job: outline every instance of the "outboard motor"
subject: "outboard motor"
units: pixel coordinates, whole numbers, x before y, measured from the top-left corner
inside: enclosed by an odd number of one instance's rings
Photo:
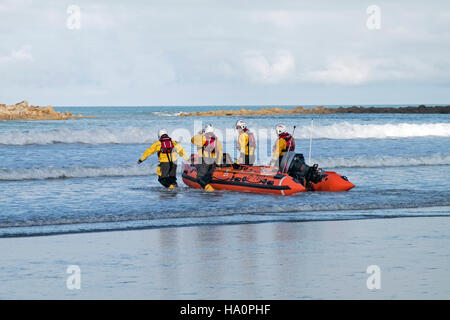
[[[286,152],[281,161],[280,166],[280,172],[289,174],[292,177],[302,182],[303,182],[305,186],[308,182],[317,183],[322,180],[322,171],[319,169],[317,164],[315,164],[311,167],[306,164],[303,154],[298,154],[294,152]]]

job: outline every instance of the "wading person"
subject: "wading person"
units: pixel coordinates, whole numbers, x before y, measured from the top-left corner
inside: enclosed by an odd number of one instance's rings
[[[240,164],[253,165],[255,161],[255,157],[256,143],[254,135],[248,128],[244,120],[238,120],[236,123],[236,128],[238,131],[239,135],[237,143],[237,148],[240,154],[237,163]]]
[[[176,162],[177,158],[177,153],[188,162],[188,158],[180,144],[173,140],[169,137],[166,130],[161,129],[158,134],[159,140],[154,143],[151,147],[147,149],[138,161],[138,164],[140,164],[153,154],[157,153],[159,161],[159,164],[157,168],[158,180],[164,187],[171,189],[177,187],[177,183],[176,172],[177,166]]]
[[[197,180],[201,187],[207,191],[214,191],[214,188],[210,184],[216,164],[222,164],[223,148],[221,143],[215,135],[213,126],[209,123],[205,128],[191,139],[192,143],[197,146],[198,156],[198,163],[195,164],[197,171]]]
[[[271,165],[280,166],[281,160],[285,153],[289,151],[295,151],[295,141],[293,137],[287,131],[286,126],[282,124],[278,124],[275,129],[278,136],[278,138],[273,148],[273,156],[271,161]]]

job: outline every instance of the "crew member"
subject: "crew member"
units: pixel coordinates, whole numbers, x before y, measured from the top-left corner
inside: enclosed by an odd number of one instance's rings
[[[191,142],[197,146],[198,154],[198,163],[195,164],[197,171],[197,181],[204,190],[209,191],[214,191],[214,188],[210,184],[216,164],[222,164],[223,148],[221,143],[215,135],[213,126],[211,124],[207,124],[203,130],[193,137],[192,136]]]
[[[159,164],[157,168],[158,181],[166,188],[173,189],[177,187],[176,168],[177,153],[188,162],[188,158],[180,144],[170,138],[166,130],[165,129],[161,129],[158,134],[159,140],[154,143],[151,147],[147,149],[138,161],[139,165],[155,152],[158,154]]]
[[[238,120],[236,123],[236,129],[238,130],[239,134],[237,145],[237,148],[240,154],[237,163],[240,164],[253,165],[255,161],[255,155],[256,143],[254,135],[248,128],[244,120]]]
[[[287,131],[286,126],[282,124],[278,124],[275,129],[276,132],[279,138],[277,140],[273,148],[273,155],[271,165],[280,165],[282,158],[286,152],[295,150],[295,141],[293,137]]]

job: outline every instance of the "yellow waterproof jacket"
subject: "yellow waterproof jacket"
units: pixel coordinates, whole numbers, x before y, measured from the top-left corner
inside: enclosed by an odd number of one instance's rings
[[[287,151],[287,143],[285,139],[280,137],[276,142],[273,148],[273,160],[278,160],[278,158],[284,155]]]
[[[151,147],[147,149],[141,157],[139,160],[144,161],[150,156],[156,152],[158,153],[159,162],[161,163],[166,162],[170,162],[167,154],[165,153],[160,152],[161,150],[161,141],[157,140]],[[177,153],[187,161],[188,161],[188,158],[184,150],[180,144],[173,140],[172,141],[174,148],[172,152],[169,156],[171,161],[174,162],[177,160]]]
[[[203,135],[198,134],[191,138],[192,145],[193,144],[197,146],[198,157],[202,157],[209,158],[213,158],[215,159],[217,164],[221,164],[222,163],[223,153],[223,147],[221,143],[217,137],[216,138],[216,147],[215,152],[210,153],[206,150],[203,149],[204,144],[205,145],[207,138]]]
[[[252,146],[251,148],[249,145],[249,137],[247,133],[245,132],[243,132],[239,135],[238,140],[237,149],[238,149],[240,153],[244,155],[248,155],[252,156],[254,155],[255,147]]]

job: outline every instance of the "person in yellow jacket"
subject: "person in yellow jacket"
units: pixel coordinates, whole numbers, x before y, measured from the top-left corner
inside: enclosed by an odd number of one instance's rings
[[[287,131],[286,126],[282,124],[278,124],[275,129],[276,132],[279,138],[277,140],[273,148],[273,155],[271,165],[275,165],[279,166],[283,157],[286,152],[295,150],[295,140]]]
[[[192,143],[197,146],[198,154],[198,163],[194,164],[197,170],[197,181],[204,190],[209,191],[214,191],[214,188],[210,184],[216,164],[221,164],[223,155],[223,147],[221,143],[215,135],[213,126],[209,123],[205,128],[191,139]]]
[[[188,158],[180,144],[172,140],[168,135],[166,130],[161,129],[158,134],[159,140],[154,143],[151,147],[147,149],[138,161],[138,164],[140,164],[153,154],[156,153],[158,154],[159,164],[157,168],[158,180],[164,187],[171,189],[177,187],[177,183],[176,172],[177,166],[176,162],[177,158],[177,153],[187,161],[188,161]]]
[[[237,161],[237,164],[253,165],[255,161],[255,156],[256,142],[253,133],[248,129],[246,124],[244,120],[238,120],[236,123],[236,128],[238,131],[239,135],[237,143],[237,148],[240,154]]]

